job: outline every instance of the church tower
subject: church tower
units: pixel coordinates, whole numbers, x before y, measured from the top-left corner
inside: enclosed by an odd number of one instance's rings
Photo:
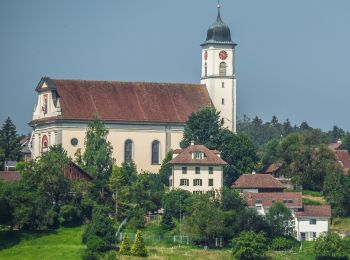
[[[235,63],[235,48],[236,44],[232,41],[229,27],[222,21],[220,14],[220,4],[217,5],[218,13],[216,21],[208,28],[206,41],[202,44],[202,61],[201,84],[205,84],[212,101],[216,109],[220,112],[221,116],[224,120],[224,126],[236,133],[236,90]]]

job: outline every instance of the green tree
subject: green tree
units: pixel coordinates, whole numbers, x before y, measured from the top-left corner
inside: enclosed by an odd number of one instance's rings
[[[258,213],[255,209],[246,208],[238,213],[237,219],[234,224],[235,228],[235,233],[239,233],[243,231],[252,231],[256,233],[263,232],[269,237],[271,237],[271,228],[270,224],[266,219],[266,218]]]
[[[246,205],[245,201],[237,190],[232,189],[225,187],[221,190],[220,196],[218,196],[219,206],[223,211],[227,211],[232,210],[238,211],[238,212],[244,209],[245,209]]]
[[[21,158],[21,154],[20,137],[17,133],[16,127],[15,126],[11,119],[8,117],[5,121],[0,131],[0,159],[2,159],[0,163],[0,169],[4,168],[3,162],[8,160],[19,161]]]
[[[135,256],[138,256],[145,257],[149,254],[147,254],[147,250],[144,243],[142,231],[138,230],[136,234],[135,239],[131,248],[131,254]]]
[[[266,217],[270,224],[271,228],[272,235],[273,237],[284,236],[292,236],[293,234],[294,227],[293,222],[293,218],[291,210],[287,208],[284,204],[280,202],[276,202],[270,207],[266,216]]]
[[[169,186],[169,178],[172,172],[171,167],[168,163],[172,158],[172,151],[169,151],[166,155],[162,162],[162,163],[161,167],[159,171],[159,175],[163,184],[167,186]]]
[[[348,133],[343,137],[342,141],[342,145],[341,143],[340,149],[342,149],[347,150],[350,154],[350,133]]]
[[[233,245],[232,251],[233,255],[236,259],[242,260],[251,259],[260,259],[264,257],[265,256],[268,249],[267,245],[267,241],[265,236],[263,232],[261,232],[257,234],[252,231],[243,231],[237,238],[233,239],[232,245]]]
[[[168,211],[165,211],[163,217],[162,216],[161,227],[165,230],[171,230],[175,227],[175,223],[173,221],[172,217]]]
[[[339,126],[334,125],[332,130],[330,131],[328,131],[328,135],[332,142],[336,142],[341,139],[345,136],[345,131],[341,128],[337,127]]]
[[[181,209],[181,214],[184,215],[191,213],[188,210],[192,194],[188,191],[180,189],[175,189],[163,195],[161,203],[164,210],[168,212],[173,218],[178,219],[180,218],[180,207]]]
[[[131,254],[130,249],[130,243],[127,235],[126,233],[123,237],[120,247],[119,252],[119,254],[124,255],[129,255]]]
[[[340,257],[345,256],[347,255],[345,245],[342,240],[340,236],[338,234],[329,232],[329,233],[324,234],[317,238],[315,242],[315,252],[318,256],[335,257]]]
[[[105,196],[104,195],[104,191],[107,187],[110,175],[111,175],[113,162],[112,155],[112,148],[111,143],[107,141],[108,131],[105,127],[102,121],[96,118],[89,123],[85,139],[85,149],[84,153],[82,157],[83,163],[83,168],[95,178],[94,182],[96,190],[100,192],[101,197]]]

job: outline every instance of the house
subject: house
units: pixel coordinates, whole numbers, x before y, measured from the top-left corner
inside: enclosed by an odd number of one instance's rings
[[[350,167],[350,156],[347,150],[338,150],[341,145],[341,140],[340,140],[336,143],[332,143],[328,145],[328,148],[334,151],[336,159],[338,160],[339,164],[343,170],[344,175],[348,174]]]
[[[243,197],[249,208],[255,208],[259,214],[264,215],[268,212],[269,208],[276,202],[280,202],[284,204],[288,208],[292,211],[294,217],[294,213],[303,208],[303,204],[302,199],[302,192],[265,192],[261,193],[251,192],[243,192]]]
[[[317,206],[309,205],[305,205],[302,210],[295,213],[295,226],[296,236],[298,240],[313,240],[320,236],[323,233],[328,232],[331,215],[331,207],[328,205]]]
[[[30,147],[31,143],[30,136],[24,136],[20,141],[21,149],[21,153],[23,158],[25,162],[27,162],[31,160],[31,152]]]
[[[239,177],[232,185],[231,187],[238,190],[242,192],[276,192],[281,192],[286,188],[281,182],[276,179],[271,175],[267,174],[258,174],[252,173],[254,174],[244,174]]]
[[[220,152],[213,150],[209,150],[205,145],[196,145],[192,144],[186,148],[173,151],[173,159],[168,162],[172,169],[172,173],[169,179],[169,185],[170,189],[175,189],[179,188],[190,191],[195,194],[208,193],[213,196],[215,196],[215,191],[220,190],[223,186],[223,167],[227,164],[220,156]]]
[[[5,171],[15,171],[16,169],[16,167],[17,161],[5,161],[4,166]]]
[[[74,154],[78,151],[83,151],[85,134],[89,123],[93,117],[97,117],[104,122],[105,126],[109,131],[108,138],[113,148],[112,156],[118,165],[130,161],[134,161],[139,171],[143,170],[157,173],[168,151],[178,149],[183,135],[184,126],[190,114],[196,112],[205,107],[214,107],[221,113],[225,127],[232,131],[236,130],[236,105],[235,44],[232,40],[229,27],[222,21],[219,6],[215,22],[208,28],[205,41],[201,45],[201,67],[200,84],[190,84],[150,82],[133,82],[55,79],[48,77],[42,77],[36,88],[37,100],[30,124],[32,128],[32,158],[37,158],[51,146],[59,144],[67,151],[68,156],[74,158]]]

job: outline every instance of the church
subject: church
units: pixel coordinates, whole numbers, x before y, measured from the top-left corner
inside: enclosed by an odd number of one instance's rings
[[[196,112],[205,107],[214,107],[221,112],[225,127],[232,131],[236,132],[236,90],[235,63],[235,48],[236,44],[232,41],[229,27],[222,21],[220,13],[220,5],[218,5],[217,18],[207,31],[207,38],[201,45],[202,50],[201,55],[201,79],[199,84],[188,84],[145,82],[100,81],[84,80],[53,79],[48,77],[42,77],[36,88],[38,97],[30,124],[32,128],[31,147],[32,157],[37,158],[52,145],[61,144],[71,158],[79,149],[83,152],[85,135],[88,123],[94,117],[101,119],[109,131],[108,139],[113,147],[113,156],[118,166],[123,162],[132,161],[136,163],[138,171],[158,172],[162,161],[168,151],[178,149],[182,138],[185,124],[190,114]]]

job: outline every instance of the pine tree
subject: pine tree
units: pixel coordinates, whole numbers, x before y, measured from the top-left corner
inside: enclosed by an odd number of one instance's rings
[[[120,246],[119,253],[122,255],[130,255],[131,251],[130,253],[130,245],[129,240],[127,235],[123,236],[122,242]]]
[[[145,246],[145,244],[143,238],[142,231],[138,230],[136,234],[136,235],[135,239],[131,248],[131,254],[135,256],[141,256],[146,257],[147,255],[147,250]]]
[[[18,136],[16,128],[14,124],[10,118],[8,117],[5,121],[0,131],[0,150],[2,151],[3,159],[0,163],[0,166],[3,166],[3,160],[7,161],[8,160],[19,161],[21,158],[21,154],[20,137]]]
[[[166,230],[172,230],[175,226],[175,225],[172,218],[171,214],[166,210],[165,210],[161,223],[162,228]]]

